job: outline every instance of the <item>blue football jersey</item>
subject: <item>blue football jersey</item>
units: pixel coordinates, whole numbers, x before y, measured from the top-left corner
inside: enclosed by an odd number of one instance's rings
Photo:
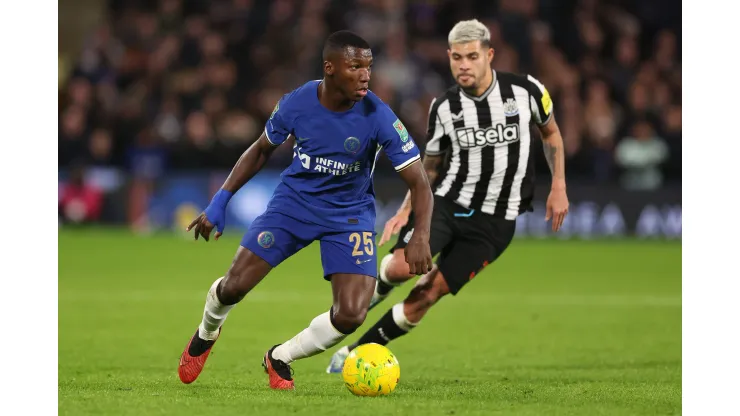
[[[292,163],[281,175],[281,183],[277,186],[267,209],[278,211],[303,220],[341,230],[375,230],[375,199],[373,185],[373,175],[379,153],[384,151],[398,172],[420,159],[420,152],[405,127],[391,109],[371,91],[350,109],[343,112],[333,112],[322,105],[318,98],[318,87],[321,81],[310,81],[280,99],[266,124],[265,135],[272,145],[279,146],[291,135],[295,137]]]

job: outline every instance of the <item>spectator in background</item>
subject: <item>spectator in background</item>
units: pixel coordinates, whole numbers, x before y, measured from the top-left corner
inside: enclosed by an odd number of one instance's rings
[[[666,166],[666,174],[675,177],[681,177],[682,163],[682,110],[680,105],[672,105],[665,110],[663,114],[662,125],[661,131],[670,149],[670,155],[669,160]]]
[[[384,53],[374,62],[374,75],[387,82],[392,89],[402,98],[409,98],[414,96],[418,90],[418,86],[416,84],[420,78],[417,70],[417,66],[412,61],[406,48],[404,32],[390,32],[385,43]]]
[[[110,1],[108,17],[85,41],[80,56],[69,58],[69,76],[60,89],[59,168],[68,168],[73,160],[91,158],[98,169],[104,164],[140,176],[163,175],[172,170],[198,168],[228,170],[237,158],[258,136],[278,99],[305,79],[321,77],[321,45],[327,33],[351,26],[372,43],[376,64],[371,89],[395,110],[420,146],[424,146],[429,101],[442,92],[450,77],[445,38],[454,21],[477,16],[489,26],[496,55],[493,66],[498,70],[530,73],[548,86],[560,118],[567,152],[569,177],[617,182],[613,167],[618,137],[632,136],[632,127],[645,118],[657,127],[670,149],[665,174],[680,181],[680,116],[681,98],[680,23],[651,14],[657,0],[618,3],[582,0],[565,4],[550,0],[453,1],[321,0],[215,0],[204,2],[177,0],[153,0],[145,2]],[[289,145],[279,147],[267,164],[282,167],[293,157]],[[548,172],[543,156],[538,154],[538,170]],[[378,162],[378,172],[390,167],[384,156]],[[139,133],[146,129],[151,137],[142,140]],[[98,126],[106,126],[107,139]]]
[[[617,99],[621,102],[627,102],[626,92],[628,91],[630,83],[636,72],[639,61],[639,49],[636,38],[632,36],[622,36],[617,41],[615,49],[615,55],[614,62],[612,63],[610,72],[611,82],[617,95]]]
[[[113,159],[114,144],[111,132],[107,128],[98,127],[92,133],[90,137],[88,151],[85,159],[87,180],[86,184],[102,192],[104,197],[117,190],[123,182],[123,178],[119,170],[112,168],[113,163]],[[104,207],[102,215],[106,215],[106,209],[111,205],[106,203]]]
[[[62,113],[59,128],[59,139],[58,160],[59,166],[69,166],[76,159],[80,158],[85,152],[85,145],[88,126],[87,115],[84,109],[73,104]]]
[[[623,139],[617,146],[615,155],[617,163],[624,169],[621,180],[623,187],[630,190],[654,190],[660,187],[663,181],[663,176],[659,166],[666,161],[669,155],[669,150],[664,140],[656,136],[653,128],[649,122],[643,119],[636,122],[632,129],[632,135]]]
[[[89,163],[94,166],[109,166],[112,162],[113,141],[110,133],[107,129],[99,128],[91,134],[88,152]]]
[[[609,179],[612,167],[612,154],[615,137],[617,133],[619,113],[616,106],[612,101],[607,83],[599,79],[594,79],[589,83],[583,116],[587,136],[590,142],[594,176],[599,181],[605,181]]]
[[[60,192],[58,210],[60,221],[66,224],[87,224],[98,220],[101,213],[103,202],[103,193],[86,182],[85,177],[86,170],[82,164],[75,161],[70,171],[68,180],[62,187]]]

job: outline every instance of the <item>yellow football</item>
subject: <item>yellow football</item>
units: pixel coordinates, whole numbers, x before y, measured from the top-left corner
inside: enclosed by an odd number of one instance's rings
[[[360,345],[349,353],[343,367],[343,377],[346,387],[354,394],[358,396],[373,396],[388,395],[394,391],[400,378],[400,365],[394,354],[387,347],[374,343]]]

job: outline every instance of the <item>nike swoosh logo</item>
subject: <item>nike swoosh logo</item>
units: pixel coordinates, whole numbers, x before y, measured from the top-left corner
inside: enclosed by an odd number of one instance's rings
[[[361,261],[358,259],[357,258],[356,263],[357,265],[365,263],[370,261],[373,259],[369,259],[362,261]]]
[[[185,359],[184,353],[180,358],[180,362],[179,364],[180,366],[184,366],[188,364],[189,364],[190,360]]]

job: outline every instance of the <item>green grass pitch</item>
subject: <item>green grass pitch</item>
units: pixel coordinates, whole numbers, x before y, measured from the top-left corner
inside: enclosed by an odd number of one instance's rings
[[[181,385],[176,372],[180,353],[200,321],[205,294],[214,279],[226,272],[239,241],[236,235],[214,243],[194,242],[173,234],[137,237],[121,231],[103,230],[59,231],[59,414],[64,415],[362,415],[656,415],[681,414],[681,243],[624,241],[598,242],[516,240],[498,263],[489,267],[457,296],[443,299],[411,334],[388,345],[401,361],[401,381],[391,397],[359,398],[350,395],[338,376],[323,372],[334,349],[294,364],[296,392],[271,392],[260,364],[263,353],[272,345],[289,339],[330,306],[330,286],[322,279],[318,247],[312,245],[273,271],[231,314],[200,378],[192,385]],[[362,332],[411,289],[409,282],[371,313]]]

